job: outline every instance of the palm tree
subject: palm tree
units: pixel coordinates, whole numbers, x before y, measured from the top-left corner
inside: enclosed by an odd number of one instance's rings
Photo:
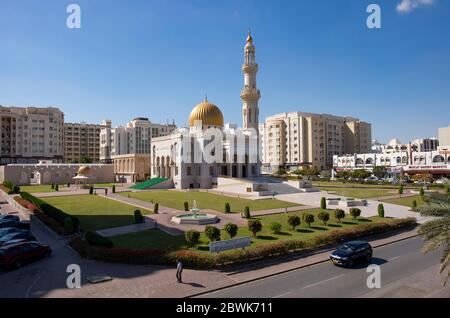
[[[419,234],[423,236],[426,242],[422,250],[427,253],[442,248],[443,250],[440,262],[441,262],[440,274],[446,270],[447,270],[447,275],[444,281],[444,287],[450,275],[450,270],[449,266],[450,260],[450,194],[432,193],[424,197],[424,199],[428,204],[428,205],[418,208],[418,212],[423,216],[431,216],[438,217],[420,226],[419,230]]]

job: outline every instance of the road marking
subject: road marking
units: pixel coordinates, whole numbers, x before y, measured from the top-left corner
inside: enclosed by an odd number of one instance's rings
[[[25,297],[25,298],[29,298],[29,294],[31,290],[34,286],[44,275],[45,274],[41,274],[29,287],[27,290]]]
[[[321,281],[318,282],[310,285],[308,285],[302,288],[305,289],[316,286],[329,281],[337,279],[346,275],[342,274],[341,275],[335,276],[331,278]]]
[[[274,298],[280,298],[287,295],[291,293],[292,292],[287,292],[273,297]]]
[[[400,258],[400,256],[396,256],[390,259],[388,259],[388,262],[391,261],[395,260]]]

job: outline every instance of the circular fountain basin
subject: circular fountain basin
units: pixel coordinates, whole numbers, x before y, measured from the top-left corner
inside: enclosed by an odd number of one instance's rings
[[[212,214],[200,213],[198,214],[189,213],[185,214],[182,214],[174,216],[171,220],[176,223],[179,224],[191,224],[200,225],[217,223],[219,220],[217,216]]]

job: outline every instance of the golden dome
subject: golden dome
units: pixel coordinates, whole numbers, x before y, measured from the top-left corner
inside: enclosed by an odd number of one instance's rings
[[[89,175],[91,171],[91,168],[88,166],[82,166],[78,169],[77,174],[80,175]]]
[[[220,109],[216,105],[209,103],[206,98],[205,101],[195,106],[192,111],[189,117],[189,124],[191,127],[194,126],[196,121],[201,121],[203,126],[215,126],[224,127],[224,122],[223,115]]]
[[[253,39],[250,33],[250,32],[249,30],[248,35],[246,42],[248,43],[252,43],[253,41]]]

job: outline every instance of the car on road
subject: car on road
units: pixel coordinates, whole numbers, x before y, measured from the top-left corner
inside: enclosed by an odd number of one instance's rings
[[[365,182],[370,181],[379,181],[379,178],[375,176],[371,176],[369,177],[364,179],[364,181],[367,181]]]
[[[0,239],[5,235],[12,233],[14,233],[24,231],[28,231],[26,230],[13,227],[8,227],[6,228],[1,228],[0,231]]]
[[[350,267],[359,261],[363,261],[370,262],[373,252],[371,245],[367,242],[363,241],[351,241],[346,243],[341,246],[336,250],[330,254],[330,258],[334,265],[348,266]]]
[[[36,240],[36,239],[33,234],[29,231],[22,231],[20,232],[15,232],[4,235],[1,239],[0,237],[0,247],[3,246],[11,244],[10,241],[20,239],[29,240],[27,241],[32,241]]]
[[[0,215],[0,221],[7,220],[14,220],[18,221],[20,220],[18,216],[17,215],[7,214],[2,214],[4,215]]]
[[[0,247],[0,267],[7,268],[20,268],[25,264],[51,255],[52,251],[49,246],[32,241],[23,242]]]
[[[21,229],[30,229],[30,224],[31,223],[22,221],[14,220],[0,220],[0,229],[4,228],[13,227]]]

